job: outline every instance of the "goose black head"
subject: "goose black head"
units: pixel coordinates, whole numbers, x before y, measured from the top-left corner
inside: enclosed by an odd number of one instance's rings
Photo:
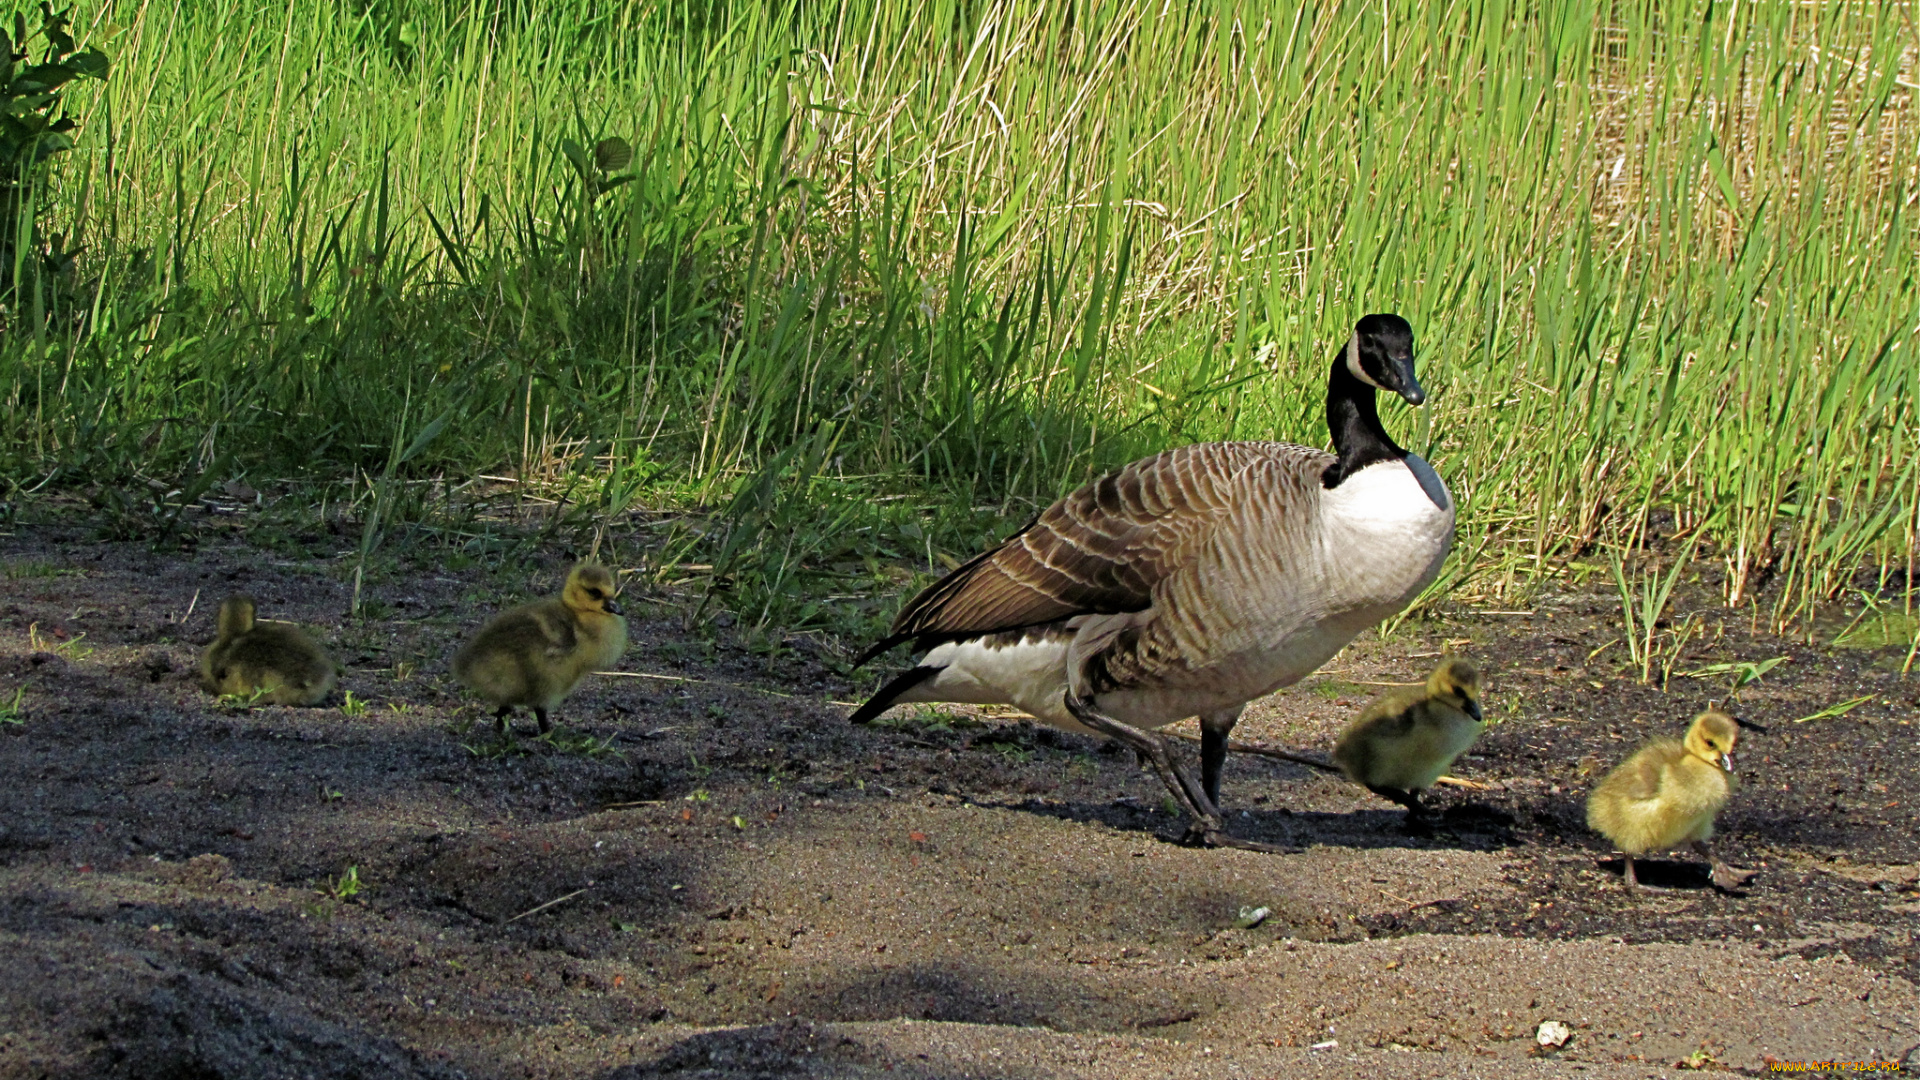
[[[1378,313],[1366,315],[1358,322],[1348,344],[1346,359],[1348,370],[1354,377],[1371,386],[1398,394],[1410,405],[1418,406],[1424,402],[1426,394],[1415,376],[1412,328],[1406,320],[1395,314]]]

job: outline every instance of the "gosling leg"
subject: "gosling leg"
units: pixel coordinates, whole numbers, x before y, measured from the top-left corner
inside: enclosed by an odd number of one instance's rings
[[[544,708],[535,706],[534,710],[538,726],[539,734],[545,735],[551,732],[551,724],[549,720],[548,711]]]
[[[1382,798],[1402,806],[1408,811],[1404,824],[1409,833],[1417,835],[1425,835],[1431,832],[1425,807],[1421,804],[1418,791],[1408,791],[1371,785],[1366,785],[1371,792]]]
[[[1722,892],[1730,893],[1744,887],[1758,872],[1736,868],[1722,861],[1715,856],[1709,843],[1704,840],[1695,840],[1692,845],[1695,850],[1710,863],[1710,879],[1713,885]]]
[[[1641,893],[1665,893],[1674,891],[1666,887],[1649,885],[1639,882],[1636,876],[1634,859],[1632,855],[1623,853],[1624,865],[1624,880],[1629,893],[1637,895]]]
[[[1065,700],[1069,713],[1088,728],[1115,740],[1145,756],[1170,793],[1192,819],[1187,836],[1209,846],[1220,846],[1267,852],[1284,852],[1284,848],[1236,838],[1227,833],[1218,807],[1202,786],[1194,782],[1172,759],[1163,740],[1155,734],[1138,729],[1107,716],[1097,710],[1089,699],[1068,694]]]
[[[509,733],[512,707],[508,705],[503,705],[498,708],[495,715],[498,734],[504,739]]]

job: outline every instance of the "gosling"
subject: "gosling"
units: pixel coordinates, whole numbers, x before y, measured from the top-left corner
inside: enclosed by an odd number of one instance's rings
[[[1696,716],[1682,741],[1655,739],[1639,749],[1595,788],[1587,803],[1587,824],[1612,842],[1625,856],[1624,880],[1630,892],[1645,888],[1636,879],[1634,858],[1650,851],[1665,851],[1688,841],[1711,865],[1710,880],[1721,891],[1734,891],[1754,875],[1752,871],[1737,870],[1715,858],[1708,843],[1716,816],[1736,787],[1731,756],[1739,725],[1749,727],[1715,706]]]
[[[1408,809],[1406,826],[1412,831],[1424,827],[1426,813],[1419,798],[1486,730],[1479,698],[1479,674],[1472,663],[1458,658],[1442,661],[1422,688],[1382,694],[1341,734],[1331,757],[1349,779]]]
[[[518,606],[496,616],[457,652],[451,665],[455,676],[495,705],[499,732],[505,736],[514,706],[532,708],[542,735],[551,731],[549,714],[588,671],[609,666],[623,654],[628,640],[626,623],[615,603],[615,581],[609,569],[596,563],[581,563],[571,569],[561,595]]]
[[[219,611],[216,638],[202,653],[199,683],[209,693],[244,696],[280,705],[307,706],[319,704],[337,683],[337,666],[324,648],[295,623],[256,621],[256,602],[248,595],[235,595],[224,600]]]

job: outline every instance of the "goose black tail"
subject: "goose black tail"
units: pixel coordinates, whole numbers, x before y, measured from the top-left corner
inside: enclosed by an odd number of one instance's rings
[[[890,707],[899,696],[945,669],[940,666],[918,666],[903,673],[890,682],[849,717],[851,723],[864,724],[873,720]]]
[[[857,669],[876,657],[902,643],[914,639],[912,634],[894,634],[880,640],[865,650],[854,660],[852,667]]]

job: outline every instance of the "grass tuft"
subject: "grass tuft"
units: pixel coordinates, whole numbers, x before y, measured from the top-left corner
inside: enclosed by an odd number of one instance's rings
[[[1096,471],[1173,442],[1270,437],[1320,444],[1324,361],[1361,312],[1396,309],[1416,325],[1432,405],[1387,424],[1447,477],[1462,506],[1461,562],[1433,594],[1512,604],[1598,550],[1622,553],[1618,581],[1655,581],[1630,553],[1684,536],[1728,604],[1807,626],[1815,606],[1864,581],[1910,612],[1920,526],[1913,192],[1919,188],[1911,21],[1900,5],[1299,4],[1248,11],[1218,4],[860,3],[394,1],[356,6],[293,0],[268,17],[236,0],[170,5],[98,0],[75,8],[72,35],[112,73],[64,87],[74,149],[48,163],[33,243],[68,254],[61,286],[7,300],[0,339],[0,474],[9,492],[87,490],[112,534],[185,544],[214,483],[298,493],[319,519],[357,533],[360,565],[397,537],[494,564],[558,534],[763,627],[869,632],[915,573],[940,571]],[[1627,638],[1647,678],[1656,645],[1643,617]]]

